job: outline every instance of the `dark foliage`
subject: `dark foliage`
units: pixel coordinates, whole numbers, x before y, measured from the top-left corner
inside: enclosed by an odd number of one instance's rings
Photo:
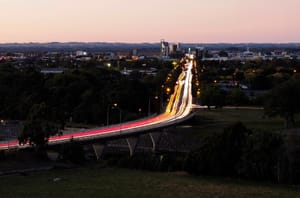
[[[83,144],[82,146],[79,142],[71,141],[70,142],[63,145],[62,146],[61,152],[60,155],[62,156],[62,160],[65,161],[69,161],[76,164],[81,164],[85,162],[85,157],[84,153]]]
[[[259,180],[263,180],[276,181],[281,182],[279,176],[280,178],[281,160],[283,152],[283,140],[282,136],[278,135],[279,134],[258,131],[252,133],[248,136],[247,141],[243,148],[243,154],[241,160],[241,164],[240,175],[245,178],[250,179]]]
[[[51,112],[49,119],[63,125],[67,121],[73,121],[83,123],[101,125],[106,123],[106,112],[109,105],[117,103],[122,110],[122,116],[125,120],[129,118],[133,119],[139,116],[144,115],[148,112],[149,99],[151,103],[150,108],[150,112],[157,112],[159,104],[154,103],[154,96],[159,96],[159,100],[166,100],[167,97],[163,97],[164,92],[161,87],[165,80],[169,70],[167,65],[160,74],[155,77],[147,77],[139,76],[139,78],[134,78],[122,76],[120,72],[112,69],[94,68],[76,69],[53,75],[42,75],[38,69],[31,67],[21,69],[17,69],[9,64],[0,64],[0,117],[5,119],[26,120],[31,108],[36,104],[45,103]],[[114,113],[111,116],[111,123],[115,123],[119,122],[118,115]],[[139,109],[143,110],[140,113]]]
[[[238,169],[242,152],[243,145],[245,144],[247,135],[248,135],[249,131],[242,123],[239,122],[227,128],[226,128],[222,134],[217,134],[204,140],[202,144],[199,149],[195,150],[190,153],[186,163],[186,167],[187,171],[196,174],[212,175],[233,176],[238,176]]]
[[[225,103],[225,91],[221,90],[218,86],[207,84],[209,85],[204,86],[201,92],[200,98],[202,106],[203,105],[207,105],[210,109],[210,106],[222,107]]]
[[[223,176],[236,177],[255,180],[265,180],[277,182],[283,182],[289,177],[287,169],[288,165],[287,156],[284,149],[283,138],[280,134],[261,132],[262,131],[253,132],[247,129],[242,123],[239,122],[225,129],[223,133],[215,135],[204,140],[199,148],[190,152],[185,167],[188,172],[198,175],[206,175]]]
[[[294,126],[295,122],[294,118],[295,114],[300,112],[300,79],[298,78],[293,78],[273,88],[270,92],[266,94],[265,99],[265,103],[264,107],[265,111],[265,114],[269,116],[275,116],[279,115],[285,119],[285,126],[287,127]]]
[[[43,146],[47,143],[50,136],[58,133],[60,129],[58,125],[53,121],[51,119],[52,113],[49,107],[47,107],[45,103],[40,103],[42,104],[37,104],[33,105],[29,112],[27,120],[23,123],[23,128],[18,138],[20,144],[24,144],[28,143],[31,145]]]

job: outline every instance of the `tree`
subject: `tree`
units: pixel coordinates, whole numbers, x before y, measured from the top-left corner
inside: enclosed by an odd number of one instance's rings
[[[20,144],[24,144],[28,143],[31,145],[35,145],[39,147],[43,146],[47,143],[50,136],[58,133],[60,129],[59,125],[50,120],[51,114],[50,108],[45,105],[45,103],[40,103],[42,104],[34,104],[30,110],[27,120],[23,123],[23,128],[18,138]]]
[[[245,95],[243,91],[239,88],[234,88],[227,96],[227,103],[232,105],[236,105],[236,106],[248,104],[248,99]]]
[[[271,132],[256,131],[251,133],[248,137],[243,150],[243,154],[241,158],[241,175],[247,179],[264,180],[274,181],[281,182],[281,177],[283,173],[282,167],[283,143],[283,137],[279,134]]]
[[[289,167],[283,135],[277,133],[258,131],[253,132],[245,127],[241,122],[238,122],[226,128],[225,128],[223,133],[213,135],[205,139],[199,148],[190,152],[187,159],[185,167],[187,171],[193,174],[236,177],[259,180],[265,180],[281,182],[297,173],[290,174],[288,170]]]
[[[60,153],[65,161],[69,161],[76,164],[82,164],[85,160],[83,145],[79,142],[75,142],[72,138],[71,141],[63,145],[62,148],[61,153]]]
[[[250,132],[241,122],[238,122],[224,129],[224,132],[220,134],[216,134],[204,140],[200,148],[190,152],[186,164],[186,170],[191,173],[196,174],[202,174],[224,176],[237,176],[239,173],[239,167],[240,159],[242,155],[243,147],[245,145],[247,137]]]
[[[300,79],[291,79],[277,86],[267,93],[265,97],[264,111],[267,116],[275,116],[279,115],[285,119],[285,127],[287,128],[295,125],[295,120],[294,118],[295,114],[300,112]]]
[[[221,107],[224,105],[225,97],[225,92],[221,90],[218,86],[212,85],[206,85],[202,90],[200,97],[201,103],[203,105],[207,105],[208,107],[209,108],[214,105],[217,107]]]
[[[219,52],[219,56],[222,57],[228,57],[228,53],[225,51],[223,50]]]

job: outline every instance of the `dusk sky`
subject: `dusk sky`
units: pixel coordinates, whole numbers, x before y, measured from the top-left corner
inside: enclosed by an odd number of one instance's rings
[[[159,42],[161,38],[174,42],[203,42],[207,43],[226,42],[234,43],[239,42],[300,42],[300,27],[299,23],[300,15],[300,0],[175,0],[0,0],[0,43],[15,42],[50,42],[54,41],[63,42],[75,41],[94,42]]]

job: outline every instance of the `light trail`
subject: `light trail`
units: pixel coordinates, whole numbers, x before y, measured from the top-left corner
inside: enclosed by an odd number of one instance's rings
[[[141,120],[133,121],[116,125],[105,127],[100,128],[90,129],[84,131],[67,134],[59,136],[54,136],[50,137],[48,141],[48,145],[62,144],[63,143],[70,142],[71,140],[80,141],[88,141],[111,137],[118,137],[122,135],[126,135],[143,132],[143,131],[152,130],[157,128],[161,128],[173,125],[188,119],[192,109],[192,74],[193,60],[190,60],[185,66],[186,70],[181,73],[178,78],[178,82],[174,89],[174,93],[171,95],[165,112],[161,114],[154,117],[148,118]],[[6,150],[12,148],[19,149],[29,147],[31,146],[29,144],[21,145],[20,146],[18,141],[14,140],[6,143],[0,143],[0,150]]]

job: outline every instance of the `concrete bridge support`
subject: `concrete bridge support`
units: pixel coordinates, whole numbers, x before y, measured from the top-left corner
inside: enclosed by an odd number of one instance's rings
[[[149,133],[149,136],[151,140],[152,144],[152,151],[155,152],[158,147],[158,145],[162,135],[162,132],[152,132],[154,133]]]
[[[93,145],[92,143],[92,147],[95,154],[97,160],[100,160],[102,156],[106,145],[102,143],[94,143]]]
[[[60,157],[60,153],[56,151],[52,150],[47,150],[47,155],[48,159],[50,159],[52,161],[57,161]]]
[[[135,150],[137,146],[139,140],[139,136],[135,137],[126,138],[126,142],[127,142],[129,148],[130,156],[133,156]]]

